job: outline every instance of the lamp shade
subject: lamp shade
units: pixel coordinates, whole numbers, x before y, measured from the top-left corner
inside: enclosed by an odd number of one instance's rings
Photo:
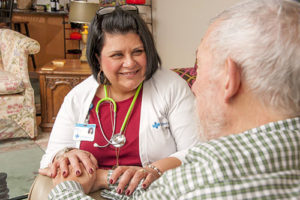
[[[85,1],[71,1],[70,4],[69,17],[69,21],[75,23],[81,23],[85,24],[90,23],[90,22],[94,17],[97,11],[99,10],[100,6],[99,4]]]

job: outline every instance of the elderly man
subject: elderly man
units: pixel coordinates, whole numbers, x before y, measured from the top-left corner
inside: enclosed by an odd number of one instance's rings
[[[300,61],[300,5],[294,1],[288,0],[249,0],[240,3],[221,13],[210,26],[197,50],[197,79],[192,88],[196,98],[197,109],[201,129],[208,141],[191,148],[187,157],[187,162],[175,169],[167,172],[145,191],[139,187],[131,196],[120,195],[114,192],[116,186],[108,185],[111,191],[105,190],[102,196],[117,199],[222,199],[226,198],[233,199],[300,199]],[[71,184],[81,185],[74,181],[62,182],[56,188],[65,186],[65,193],[73,194],[68,188],[72,188]],[[59,198],[63,192],[53,190],[49,197],[54,199]],[[85,195],[81,192],[77,191],[79,195]]]

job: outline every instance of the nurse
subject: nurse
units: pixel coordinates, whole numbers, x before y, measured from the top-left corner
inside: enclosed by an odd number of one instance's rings
[[[40,173],[54,178],[59,167],[65,177],[69,176],[68,165],[72,165],[77,176],[81,174],[83,169],[79,166],[84,167],[90,174],[95,173],[96,169],[101,168],[106,170],[115,169],[108,183],[115,183],[121,176],[117,192],[131,195],[140,180],[144,178],[143,187],[146,188],[165,171],[179,166],[185,157],[186,150],[199,142],[193,108],[194,102],[194,97],[187,83],[174,72],[170,70],[162,68],[159,56],[155,47],[152,35],[147,26],[138,14],[138,9],[134,6],[111,7],[100,9],[90,24],[87,45],[87,58],[93,74],[84,81],[71,90],[65,98],[55,121],[51,134],[46,152],[41,161]],[[92,128],[91,135],[88,130]],[[128,188],[124,191],[126,184]]]

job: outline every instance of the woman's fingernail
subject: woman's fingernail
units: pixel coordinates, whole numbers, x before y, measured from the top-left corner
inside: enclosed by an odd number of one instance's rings
[[[117,193],[120,194],[122,193],[122,190],[121,189],[117,189]]]
[[[128,196],[130,195],[130,190],[128,190],[124,193]]]
[[[145,189],[146,188],[146,184],[144,184],[141,186]]]
[[[66,174],[66,171],[63,171],[63,175],[65,178]]]
[[[110,184],[113,184],[113,180],[111,178],[109,181]]]
[[[93,168],[90,168],[89,171],[90,174],[93,174],[94,171]]]
[[[78,169],[76,172],[77,177],[78,176],[80,175],[80,171]]]

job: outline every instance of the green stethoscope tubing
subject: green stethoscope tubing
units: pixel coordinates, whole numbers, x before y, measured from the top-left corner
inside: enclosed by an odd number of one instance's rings
[[[100,128],[103,136],[108,143],[107,144],[102,146],[98,145],[95,147],[105,147],[109,145],[110,144],[116,147],[120,147],[120,143],[119,145],[118,142],[111,141],[116,137],[113,136],[118,135],[123,135],[124,130],[128,121],[130,115],[135,104],[137,98],[141,89],[143,82],[142,84],[141,82],[136,91],[133,99],[128,110],[119,133],[117,134],[115,134],[116,119],[116,115],[117,107],[116,103],[112,98],[108,97],[107,90],[107,86],[105,85],[103,85],[104,89],[105,97],[101,99],[98,101],[95,109],[99,125]],[[114,119],[113,126],[112,135],[110,140],[108,140],[103,131],[99,117],[99,108],[102,102],[108,102],[112,104],[113,104]],[[118,143],[117,144],[117,145],[114,144]],[[126,142],[126,137],[125,140]]]

